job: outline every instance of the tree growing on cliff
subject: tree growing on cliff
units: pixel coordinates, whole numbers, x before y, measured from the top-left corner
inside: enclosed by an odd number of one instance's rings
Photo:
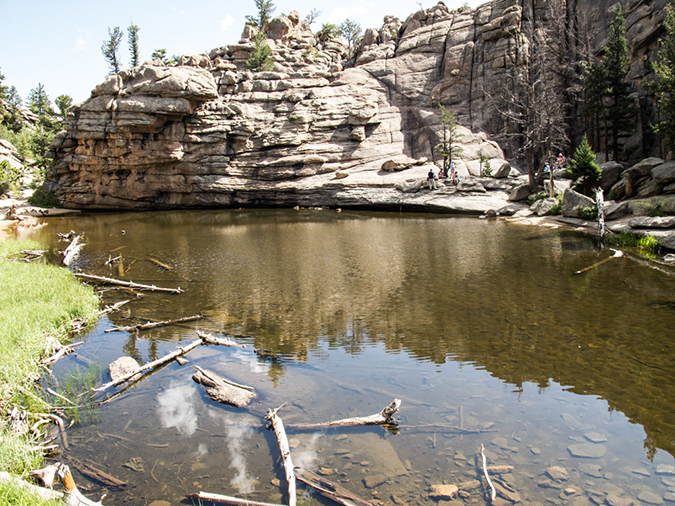
[[[267,43],[264,33],[261,31],[254,36],[254,49],[246,62],[246,67],[254,72],[263,71],[272,71],[274,63],[271,57],[272,52],[271,49]]]
[[[339,25],[340,35],[346,39],[349,53],[349,57],[350,59],[354,57],[356,53],[357,47],[360,41],[362,30],[360,24],[351,20],[347,19]]]
[[[458,131],[458,124],[455,117],[444,105],[439,103],[438,106],[440,112],[440,116],[442,128],[438,134],[439,141],[435,147],[440,153],[443,159],[443,173],[448,175],[448,169],[453,161],[453,156],[459,155],[462,151],[461,146],[456,145],[462,136]]]
[[[138,39],[138,35],[139,27],[132,22],[127,29],[128,37],[128,41],[131,58],[131,66],[135,67],[139,65],[139,56]]]
[[[314,7],[306,17],[307,22],[311,25],[312,24],[313,24],[318,17],[322,15],[322,11],[320,11],[315,8]]]
[[[654,132],[660,137],[667,142],[671,150],[675,150],[675,4],[670,4],[665,7],[666,15],[664,26],[666,31],[665,36],[661,39],[659,52],[654,66],[655,80],[648,85],[655,91],[656,103],[660,121],[652,125]]]
[[[55,100],[55,104],[59,110],[59,115],[62,122],[65,122],[68,113],[73,103],[73,99],[69,95],[64,94],[57,96]]]
[[[272,0],[254,0],[258,12],[258,16],[247,15],[246,20],[250,23],[258,27],[261,31],[265,31],[274,11],[276,8]]]
[[[118,51],[123,35],[123,31],[121,31],[119,27],[115,27],[112,31],[108,27],[108,38],[102,43],[101,50],[103,55],[111,70],[110,73],[119,73],[120,69],[121,63],[118,57]]]

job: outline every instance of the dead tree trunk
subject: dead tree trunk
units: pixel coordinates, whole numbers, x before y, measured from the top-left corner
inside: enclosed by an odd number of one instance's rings
[[[291,458],[289,445],[288,441],[281,418],[276,414],[282,406],[273,410],[269,409],[266,418],[270,423],[270,427],[274,430],[283,463],[288,486],[289,506],[296,506],[296,483],[293,464]]]
[[[393,415],[399,410],[401,403],[401,399],[396,399],[379,413],[364,417],[356,417],[344,419],[313,424],[290,424],[287,428],[297,430],[310,430],[321,429],[330,427],[345,426],[370,425],[379,425],[394,424]]]

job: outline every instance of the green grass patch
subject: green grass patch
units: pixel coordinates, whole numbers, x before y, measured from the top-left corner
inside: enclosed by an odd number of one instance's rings
[[[96,318],[100,301],[91,288],[82,284],[66,269],[43,263],[29,263],[17,261],[20,251],[26,249],[40,249],[40,244],[28,241],[0,240],[0,406],[3,412],[9,412],[14,406],[27,411],[29,425],[36,420],[30,413],[44,411],[48,406],[36,391],[37,382],[41,375],[39,360],[47,353],[47,335],[62,341],[68,337],[72,320],[78,317],[92,323]],[[28,470],[38,468],[42,459],[40,453],[31,450],[32,442],[11,435],[3,428],[0,432],[0,470],[19,475]],[[37,502],[29,495],[14,486],[2,484],[0,488],[0,504],[50,504]]]

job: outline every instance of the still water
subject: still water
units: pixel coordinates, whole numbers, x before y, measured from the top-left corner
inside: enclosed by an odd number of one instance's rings
[[[602,504],[664,504],[675,499],[675,348],[675,278],[671,271],[655,269],[633,257],[614,259],[580,276],[572,273],[609,256],[589,238],[563,229],[532,228],[502,222],[434,215],[272,210],[210,210],[52,218],[33,236],[57,250],[56,232],[83,231],[88,241],[75,268],[95,274],[119,277],[120,267],[103,265],[111,257],[122,256],[125,280],[185,289],[183,294],[147,293],[140,299],[118,289],[103,293],[104,304],[134,298],[122,310],[101,319],[77,354],[56,364],[58,377],[127,355],[146,363],[196,339],[197,329],[234,339],[246,348],[199,347],[189,354],[186,366],[170,363],[95,412],[95,421],[70,430],[70,455],[129,483],[122,490],[110,491],[103,504],[192,504],[184,496],[201,490],[269,502],[287,502],[283,472],[274,435],[263,427],[266,409],[284,405],[279,413],[285,424],[317,422],[377,413],[395,398],[402,399],[398,434],[377,427],[289,433],[293,462],[316,471],[368,500],[390,504],[438,504],[430,495],[432,485],[462,483],[480,478],[475,459],[483,444],[489,464],[514,467],[499,478],[524,504]],[[257,399],[247,410],[216,404],[191,377],[197,365],[256,389]],[[102,331],[113,327],[201,314],[204,320],[135,333]],[[452,504],[485,504],[483,490],[468,490]],[[94,483],[88,495],[96,497],[104,490]],[[304,503],[330,504],[313,496]],[[563,468],[562,475],[546,471],[553,466]],[[82,487],[89,481],[78,474],[75,479]],[[164,270],[150,256],[173,268]]]

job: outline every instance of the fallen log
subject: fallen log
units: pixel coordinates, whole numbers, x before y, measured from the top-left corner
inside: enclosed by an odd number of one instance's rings
[[[111,278],[84,273],[74,273],[74,275],[80,278],[105,284],[109,284],[133,288],[141,290],[158,291],[172,293],[181,293],[185,291],[180,288],[163,288],[152,285],[147,285]]]
[[[487,428],[485,429],[479,428],[473,429],[460,427],[450,424],[438,423],[440,424],[429,424],[407,425],[396,425],[396,429],[397,429],[407,432],[442,432],[465,435],[472,434],[479,434],[489,432],[494,432],[498,429]]]
[[[598,262],[590,266],[580,270],[576,271],[573,275],[581,274],[593,269],[605,263],[614,258],[618,258],[623,257],[623,252],[619,250],[611,250],[615,252],[613,255]]]
[[[172,360],[176,357],[187,353],[196,347],[202,344],[202,339],[194,341],[185,347],[181,347],[177,350],[161,358],[146,364],[124,375],[93,390],[97,392],[103,391],[112,386],[117,386],[127,381],[132,378],[137,374],[157,367]]]
[[[209,493],[200,491],[200,492],[186,495],[187,498],[196,498],[201,500],[237,506],[284,506],[277,504],[260,502],[237,498],[235,497]]]
[[[344,488],[331,482],[304,468],[296,467],[295,472],[297,479],[318,491],[322,495],[344,506],[376,506],[372,503],[362,498]]]
[[[339,426],[378,425],[385,425],[389,424],[396,425],[392,417],[399,410],[401,403],[401,399],[395,399],[390,404],[381,411],[379,413],[364,417],[356,417],[344,419],[313,424],[292,424],[288,425],[288,429],[299,430],[313,430]]]
[[[245,349],[246,345],[240,344],[233,340],[229,338],[218,338],[210,334],[197,330],[197,334],[202,340],[205,344],[218,345],[232,347],[241,347]]]
[[[132,301],[129,299],[130,300],[126,300],[120,301],[112,305],[108,306],[106,306],[103,310],[99,311],[99,316],[102,316],[109,313],[119,310],[119,308],[128,303]]]
[[[101,506],[102,503],[93,501],[85,497],[78,489],[75,483],[70,470],[66,464],[59,464],[57,474],[61,481],[65,489],[65,502],[70,506]]]
[[[84,245],[84,241],[83,243],[82,240],[83,235],[76,235],[72,240],[68,247],[64,251],[64,257],[61,263],[65,266],[68,266],[76,259],[79,254],[80,250]]]
[[[137,331],[144,330],[186,322],[198,320],[203,318],[203,315],[195,315],[178,319],[155,322],[148,322],[144,324],[140,324],[131,326],[121,327],[116,327],[109,329],[104,330],[104,333],[108,333],[118,331]]]
[[[207,394],[215,401],[237,407],[246,407],[256,395],[254,389],[248,386],[235,383],[221,377],[212,371],[207,371],[196,365],[197,372],[192,375],[192,380],[206,387]]]
[[[282,420],[277,414],[278,411],[283,405],[273,410],[269,408],[266,418],[270,423],[270,428],[274,430],[283,464],[288,485],[288,506],[296,506],[296,483],[293,464],[291,458],[289,445]]]
[[[103,471],[69,456],[68,460],[76,470],[88,478],[93,480],[105,486],[118,489],[126,486],[126,482],[120,480],[108,474]]]
[[[40,497],[45,501],[56,500],[63,498],[64,494],[61,492],[34,485],[22,479],[15,477],[8,473],[0,471],[0,483],[11,483],[24,489]]]
[[[147,260],[164,269],[170,271],[174,268],[152,257],[147,257]]]

